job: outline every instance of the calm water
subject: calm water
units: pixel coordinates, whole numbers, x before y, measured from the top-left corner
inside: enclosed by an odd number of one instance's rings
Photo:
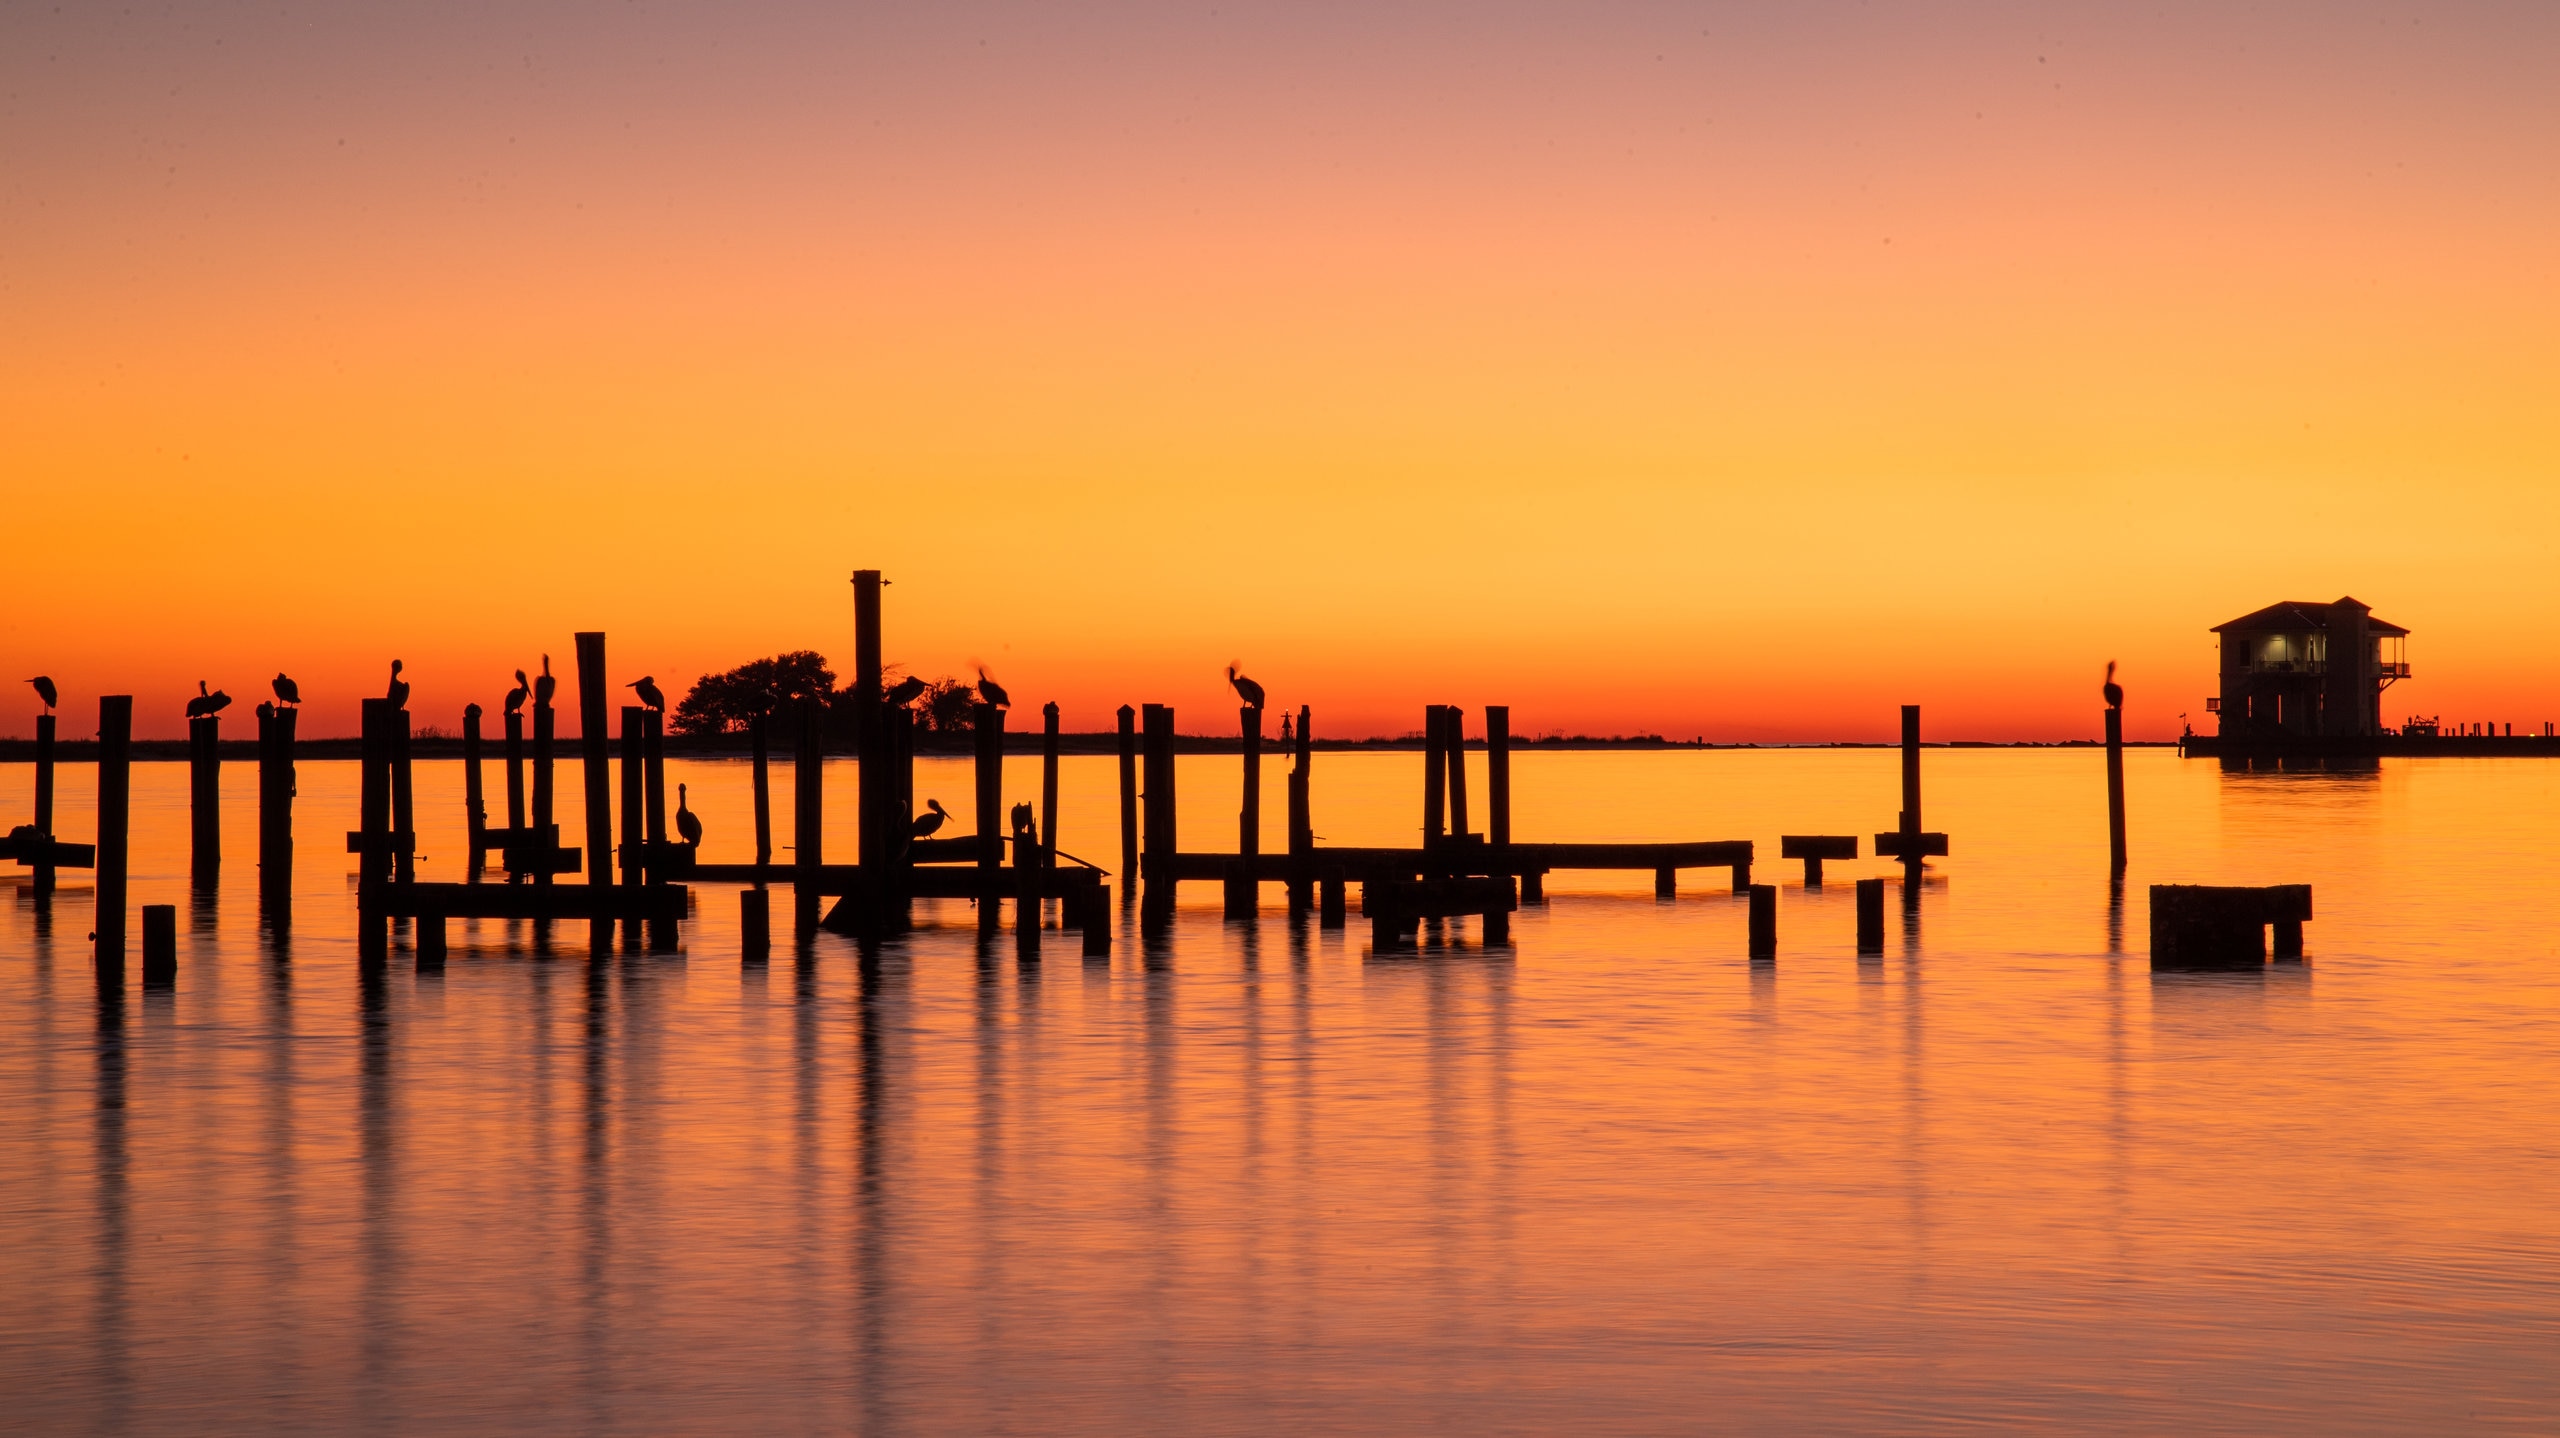
[[[578,924],[546,955],[508,924],[457,925],[446,973],[359,975],[350,938],[352,765],[303,765],[296,926],[279,945],[256,922],[252,769],[229,766],[222,891],[189,907],[182,765],[137,765],[133,901],[181,904],[180,982],[102,1009],[89,976],[86,879],[41,914],[20,879],[0,880],[0,1404],[21,1431],[1598,1431],[2542,1431],[2560,1426],[2560,1005],[2549,838],[2560,768],[2533,761],[2395,761],[2376,775],[2233,776],[2153,750],[2129,756],[2136,861],[2121,911],[2109,903],[2099,757],[2089,752],[1931,751],[1927,818],[1955,838],[1880,961],[1853,955],[1852,863],[1812,894],[1784,870],[1778,961],[1746,963],[1743,907],[1707,872],[1658,905],[1647,875],[1560,879],[1506,951],[1482,951],[1466,923],[1418,957],[1372,958],[1365,934],[1223,924],[1214,885],[1197,885],[1169,945],[1087,964],[1065,937],[1035,969],[977,943],[965,904],[920,905],[924,928],[867,968],[836,938],[742,969],[730,889],[705,885],[681,955],[590,959]],[[1756,838],[1888,828],[1899,800],[1889,751],[1524,755],[1516,769],[1523,838]],[[2166,880],[2315,883],[2309,962],[2239,979],[2151,975],[2141,886]],[[1402,842],[1418,815],[1418,755],[1320,756],[1316,827],[1330,842]],[[1063,846],[1107,863],[1117,855],[1111,760],[1068,760]],[[676,761],[718,858],[747,856],[745,765]],[[1185,847],[1232,846],[1236,759],[1183,760]],[[461,863],[458,766],[421,766],[427,877]],[[91,770],[68,769],[62,832],[87,837]],[[918,785],[965,813],[966,770],[929,762]],[[0,824],[24,821],[30,770],[0,765]]]

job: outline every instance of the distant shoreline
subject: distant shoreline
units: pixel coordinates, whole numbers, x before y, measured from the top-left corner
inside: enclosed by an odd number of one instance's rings
[[[1513,738],[1512,752],[1897,749],[1896,741],[1812,741],[1800,743],[1734,743],[1640,737]],[[743,735],[705,737],[669,736],[664,743],[668,755],[747,759],[753,752]],[[1418,736],[1351,740],[1318,738],[1312,748],[1321,753],[1421,751],[1425,741]],[[2103,748],[2102,740],[2048,741],[1930,741],[1922,747],[1934,749],[2056,749]],[[351,759],[359,757],[361,741],[356,737],[299,738],[296,759]],[[1061,733],[1059,751],[1066,755],[1117,755],[1119,742],[1117,732]],[[130,753],[136,762],[181,762],[189,758],[189,740],[133,740]],[[1176,753],[1242,755],[1242,741],[1235,736],[1176,735]],[[418,760],[462,757],[461,738],[439,734],[412,738],[411,753]],[[966,757],[972,750],[965,736],[919,736],[918,756]],[[64,739],[55,744],[56,762],[94,763],[97,749],[95,739]],[[36,758],[33,739],[0,738],[0,763],[31,763]],[[219,750],[224,763],[256,761],[256,739],[224,739]],[[1004,749],[1009,754],[1039,754],[1043,746],[1039,732],[1007,731]],[[555,762],[572,763],[584,756],[581,741],[573,737],[555,740]],[[483,737],[483,758],[500,761],[504,754],[503,738]],[[1263,739],[1264,756],[1286,760],[1289,750],[1276,738]],[[778,740],[768,747],[773,762],[788,763],[791,746]],[[2176,741],[2127,741],[2125,748],[2176,748]],[[848,747],[829,746],[829,757],[852,757]],[[607,740],[606,754],[619,757],[619,740]],[[1481,738],[1466,741],[1466,749],[1481,751],[1486,745]]]

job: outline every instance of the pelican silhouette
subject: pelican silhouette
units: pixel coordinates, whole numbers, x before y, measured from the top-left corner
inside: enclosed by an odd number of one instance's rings
[[[270,718],[277,712],[277,707],[272,701],[261,701],[254,712],[263,720]]]
[[[883,701],[890,706],[901,707],[910,703],[923,694],[927,686],[921,678],[909,675],[884,693]]]
[[[549,708],[558,682],[550,672],[548,655],[542,655],[541,672],[534,682],[534,702],[538,708]]]
[[[26,681],[32,685],[48,710],[55,708],[58,702],[58,692],[54,683],[49,676],[37,675]]]
[[[405,708],[411,689],[411,685],[400,677],[403,667],[402,660],[394,659],[391,663],[391,675],[386,696],[395,710]]]
[[[911,823],[911,835],[920,838],[930,836],[939,830],[950,816],[937,799],[928,797],[926,807],[929,812],[915,816]]]
[[[519,668],[514,671],[516,686],[506,694],[504,703],[505,713],[512,715],[520,713],[530,693],[529,683],[523,670]]]
[[[1036,834],[1036,827],[1034,806],[1027,801],[1015,804],[1010,811],[1010,819],[1013,832],[1018,836],[1028,836]]]
[[[2109,660],[2106,666],[2106,679],[2102,686],[2102,694],[2110,708],[2121,709],[2124,697],[2122,688],[2114,682],[2114,675],[2117,668],[2117,661]]]
[[[297,683],[280,670],[271,683],[271,687],[280,704],[288,706],[298,706],[300,699]]]
[[[678,832],[688,846],[698,849],[702,838],[703,827],[699,817],[687,808],[687,787],[680,782],[679,787],[679,806],[675,819]]]
[[[208,692],[206,682],[199,680],[199,697],[187,701],[186,714],[189,719],[216,714],[230,704],[231,700],[227,693],[219,691]]]
[[[654,683],[654,677],[645,675],[642,679],[625,685],[634,689],[644,705],[653,710],[663,712],[666,707],[665,696]]]
[[[1265,707],[1266,695],[1263,687],[1251,679],[1240,674],[1237,665],[1231,662],[1227,669],[1228,680],[1249,707],[1259,710]]]
[[[1001,708],[1009,706],[1009,696],[1001,686],[987,675],[984,666],[977,666],[978,682],[977,689],[981,699],[990,705]]]

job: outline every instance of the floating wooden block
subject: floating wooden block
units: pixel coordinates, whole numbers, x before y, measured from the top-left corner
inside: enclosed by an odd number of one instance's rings
[[[2181,970],[2255,969],[2268,957],[2267,928],[2277,927],[2277,953],[2282,957],[2301,956],[2301,925],[2312,917],[2311,885],[2250,886],[2155,885],[2150,888],[2152,961],[2154,969]]]

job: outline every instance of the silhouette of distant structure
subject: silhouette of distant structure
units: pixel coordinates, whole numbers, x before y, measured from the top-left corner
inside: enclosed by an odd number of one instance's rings
[[[2226,738],[2369,738],[2382,734],[2381,693],[2411,672],[2404,653],[2408,629],[2374,617],[2369,607],[2349,596],[2327,603],[2288,601],[2271,605],[2212,628],[2221,638],[2220,691],[2206,706],[2219,716],[2219,734]]]

